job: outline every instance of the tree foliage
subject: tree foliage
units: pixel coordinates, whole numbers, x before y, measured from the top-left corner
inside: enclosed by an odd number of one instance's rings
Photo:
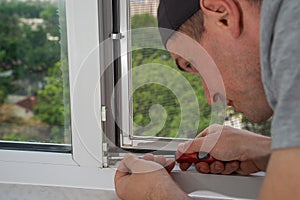
[[[190,96],[196,94],[197,105],[192,102],[185,103],[185,105],[180,105],[177,95],[167,87],[159,84],[150,84],[144,85],[136,90],[133,95],[132,101],[133,103],[133,121],[135,125],[134,134],[137,135],[151,136],[170,137],[187,137],[192,138],[209,125],[210,121],[210,113],[211,107],[206,103],[204,92],[198,76],[188,74],[183,72],[179,72],[189,83],[193,89],[189,91],[183,91],[182,86],[178,83],[176,79],[171,79],[168,85],[171,85],[177,91],[182,91],[179,95]],[[131,29],[137,29],[132,31],[132,45],[135,50],[132,53],[132,67],[135,69],[143,65],[156,65],[158,64],[170,67],[170,69],[179,71],[168,52],[158,48],[144,48],[147,47],[161,47],[161,42],[159,33],[157,29],[144,29],[148,27],[157,27],[157,21],[155,17],[149,14],[132,15],[131,22]],[[140,79],[147,79],[147,76],[157,76],[167,80],[168,74],[161,74],[160,71],[152,71],[151,75],[146,73],[137,77]],[[165,110],[166,113],[154,112],[150,113],[151,107],[158,104],[162,106]],[[200,111],[200,116],[196,116],[194,110],[196,106]],[[166,118],[166,122],[160,130],[162,118]],[[182,109],[189,112],[188,116],[183,116]],[[133,84],[140,81],[133,76]],[[180,125],[184,127],[184,130],[180,129]]]
[[[15,80],[28,78],[31,74],[46,74],[47,70],[55,64],[60,58],[60,48],[59,41],[54,41],[48,42],[47,35],[52,34],[52,36],[59,36],[58,23],[57,7],[53,6],[54,5],[49,6],[49,3],[35,2],[20,2],[16,1],[8,2],[0,2],[0,72],[12,69],[13,71],[13,79]],[[41,24],[33,19],[42,19],[43,23]]]
[[[63,82],[62,73],[60,66],[61,54],[59,41],[60,37],[58,7],[54,4],[48,2],[14,1],[9,2],[7,1],[0,1],[0,73],[4,74],[9,71],[12,71],[12,75],[6,77],[0,76],[0,106],[5,107],[4,102],[9,94],[26,96],[37,95],[38,102],[34,109],[35,118],[31,120],[13,117],[10,113],[6,113],[6,122],[6,127],[11,127],[11,132],[2,125],[0,132],[1,139],[28,141],[51,142],[59,143],[64,142],[64,118],[70,114],[69,109],[65,113],[64,98],[63,87],[67,84]],[[31,127],[29,132],[24,129],[17,128],[18,126],[27,127]],[[16,118],[20,123],[16,124]]]
[[[133,95],[133,121],[141,128],[134,130],[136,135],[148,135],[164,137],[187,137],[192,138],[209,125],[210,121],[210,111],[211,107],[206,102],[203,89],[200,83],[199,77],[194,75],[190,75],[184,72],[179,72],[189,83],[193,90],[184,91],[185,88],[175,79],[168,79],[169,74],[162,74],[159,70],[157,71],[151,72],[151,75],[147,74],[139,75],[138,79],[147,79],[147,76],[157,76],[161,78],[171,80],[166,84],[171,86],[177,91],[181,91],[180,93],[181,97],[189,97],[196,93],[196,102],[187,102],[182,105],[181,106],[175,93],[165,86],[153,83],[144,85],[136,90]],[[178,70],[171,57],[167,51],[154,49],[143,49],[132,52],[132,64],[134,69],[146,64],[150,65],[156,65],[158,64],[170,67],[170,69]],[[161,105],[166,111],[166,122],[161,130],[154,135],[148,131],[140,127],[147,127],[150,129],[156,129],[153,127],[148,127],[149,123],[153,126],[160,126],[159,122],[156,123],[150,119],[149,111],[151,107],[157,104]],[[151,113],[152,119],[161,119],[161,113],[156,112]],[[196,115],[194,111],[195,105],[200,111],[200,116]],[[184,117],[181,109],[184,109],[188,114]],[[133,84],[137,81],[133,75]],[[178,128],[182,125],[184,130]]]
[[[139,14],[132,16],[131,21],[131,29],[134,29],[148,27],[157,27],[157,22],[156,18],[148,13],[144,13],[146,14]]]
[[[60,68],[62,63],[58,62],[54,65],[54,67],[49,69],[48,74],[49,75],[44,78],[46,83],[46,84],[44,88],[38,91],[37,96],[37,103],[34,109],[35,116],[39,118],[44,122],[51,125],[64,125],[64,115],[63,88],[62,73]]]

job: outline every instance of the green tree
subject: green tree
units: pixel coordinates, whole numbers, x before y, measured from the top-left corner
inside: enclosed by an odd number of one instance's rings
[[[153,16],[148,13],[144,14],[133,15],[131,19],[131,29],[134,29],[148,27],[157,27],[157,19]]]
[[[49,3],[35,2],[22,2],[16,1],[8,2],[0,2],[0,72],[11,69],[13,70],[13,79],[15,80],[27,78],[29,75],[46,73],[49,67],[53,66],[59,59],[60,55],[60,48],[59,41],[47,41],[47,34],[52,34],[58,35],[58,21],[57,8]],[[43,24],[38,25],[27,24],[25,20],[36,18],[40,18],[40,16],[44,16],[44,20]]]
[[[43,20],[44,19],[45,28],[46,32],[53,36],[60,36],[59,28],[58,23],[59,25],[59,19],[58,10],[57,6],[53,5],[48,5],[47,7],[40,12],[40,16]]]
[[[180,72],[189,82],[194,91],[184,91],[182,94],[186,96],[193,95],[191,92],[195,92],[198,100],[200,112],[200,116],[195,116],[195,112],[193,112],[194,107],[192,103],[188,102],[184,105],[189,114],[185,116],[182,116],[180,105],[177,98],[174,93],[167,88],[163,86],[155,84],[144,85],[136,90],[133,95],[133,119],[136,124],[142,127],[149,125],[150,121],[149,111],[152,105],[159,104],[166,110],[167,117],[166,122],[162,130],[154,136],[167,137],[187,137],[191,138],[196,136],[201,131],[209,125],[211,107],[207,104],[202,86],[201,86],[199,77],[197,76],[188,74],[184,72]],[[169,53],[163,50],[151,49],[141,49],[132,52],[132,64],[134,68],[144,64],[160,64],[172,67],[174,69],[178,70]],[[134,130],[136,135],[148,135],[153,134],[148,132],[143,128]],[[169,84],[181,91],[183,91],[182,87],[175,78]],[[163,79],[167,78],[168,74],[160,74],[159,71],[155,72],[151,72],[151,76],[159,76]],[[152,118],[160,118],[160,113],[152,113]],[[138,77],[146,80],[149,74],[145,74]],[[185,130],[179,130],[180,124],[183,123]],[[132,76],[133,84],[135,84],[136,78]],[[156,124],[152,122],[154,126],[160,126],[159,122]]]
[[[156,48],[161,46],[162,48],[161,39],[157,28],[157,19],[153,16],[147,13],[145,14],[140,14],[132,16],[131,21],[131,25],[132,33],[131,31],[132,39],[132,43],[133,49],[136,48],[145,48],[153,47],[153,49],[148,49],[146,50],[149,54],[146,54],[150,56],[151,53],[150,52],[154,53]]]
[[[11,83],[11,77],[0,77],[0,105],[1,105],[5,102],[6,98],[8,95],[10,91],[10,90],[14,88],[12,84]]]
[[[167,137],[194,137],[201,131],[209,125],[210,119],[210,111],[211,107],[206,103],[204,92],[200,82],[199,77],[182,72],[180,72],[189,82],[195,91],[186,91],[182,94],[187,96],[192,95],[191,92],[195,92],[198,100],[200,112],[200,116],[194,116],[193,105],[188,103],[185,106],[185,110],[189,111],[188,116],[182,116],[180,105],[175,94],[166,87],[156,84],[150,84],[142,86],[135,91],[133,95],[133,122],[141,127],[134,130],[134,135],[139,135]],[[172,67],[174,69],[178,70],[169,53],[164,50],[157,49],[157,47],[162,47],[160,36],[157,29],[143,29],[149,27],[157,27],[157,19],[153,16],[149,14],[132,15],[131,22],[131,28],[136,30],[132,30],[132,43],[133,49],[139,49],[132,52],[132,67],[135,68],[145,64],[160,64]],[[154,136],[151,130],[161,126],[160,122],[152,121],[151,126],[149,128],[151,120],[149,113],[150,107],[156,104],[162,105],[166,112],[166,122],[161,130]],[[179,90],[183,87],[175,79],[168,83]],[[152,72],[151,76],[159,76],[163,78],[168,76],[168,74],[161,74],[158,72]],[[161,113],[155,113],[150,113],[154,119],[161,119]],[[147,79],[148,74],[144,74],[138,77]],[[180,124],[184,124],[184,130],[179,130]],[[150,130],[151,128],[150,132],[144,129],[147,125]],[[133,81],[135,85],[135,77],[132,77]],[[152,46],[155,48],[148,48]]]
[[[54,65],[54,67],[49,69],[48,72],[48,76],[44,77],[46,84],[44,88],[44,89],[38,91],[37,96],[37,103],[34,109],[35,116],[39,118],[44,122],[51,125],[63,125],[64,123],[64,118],[63,91],[63,85],[61,77],[62,77],[62,73],[60,69],[62,63],[58,62]]]
[[[41,119],[45,123],[51,126],[49,138],[52,142],[59,143],[65,143],[65,121],[70,118],[70,114],[69,105],[65,105],[64,98],[64,90],[68,90],[68,88],[64,89],[64,85],[62,77],[62,72],[61,68],[62,66],[61,62],[57,62],[53,68],[48,69],[48,76],[44,77],[46,84],[44,89],[38,91],[37,96],[37,103],[34,108],[35,117]]]
[[[4,102],[8,94],[13,94],[17,90],[19,95],[37,95],[37,103],[34,108],[35,118],[28,120],[20,118],[20,124],[25,127],[33,127],[27,132],[19,128],[19,125],[13,120],[6,120],[7,126],[12,128],[11,132],[7,127],[2,136],[0,131],[0,135],[5,139],[10,140],[49,142],[70,142],[65,140],[64,133],[66,133],[64,127],[70,126],[69,116],[70,116],[68,95],[68,90],[67,71],[67,59],[65,55],[60,63],[61,53],[58,7],[54,4],[47,2],[16,1],[12,0],[11,2],[3,1],[0,2],[0,71],[4,73],[10,70],[13,72],[11,77],[0,77],[0,105]],[[62,44],[64,56],[66,53],[66,46]],[[66,36],[64,32],[63,38],[66,42]],[[0,109],[7,106],[5,103]],[[65,26],[60,27],[65,31]],[[60,13],[62,17],[66,13]],[[30,86],[30,90],[26,89]],[[63,63],[63,68],[60,67]],[[20,132],[24,133],[21,136]]]

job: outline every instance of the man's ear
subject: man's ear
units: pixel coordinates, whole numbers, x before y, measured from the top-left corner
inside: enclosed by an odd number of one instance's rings
[[[238,1],[232,0],[200,0],[200,5],[204,15],[206,22],[207,20],[208,26],[216,26],[212,28],[218,28],[222,30],[220,31],[227,31],[235,38],[239,37],[243,29],[242,16],[241,10]]]

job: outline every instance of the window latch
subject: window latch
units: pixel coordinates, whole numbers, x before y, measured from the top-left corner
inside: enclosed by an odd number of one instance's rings
[[[110,36],[111,39],[116,40],[120,40],[124,38],[125,36],[121,33],[111,33]]]

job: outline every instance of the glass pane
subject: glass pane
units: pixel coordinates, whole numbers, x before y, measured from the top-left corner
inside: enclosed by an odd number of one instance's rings
[[[0,125],[0,140],[43,143],[50,143],[69,144],[71,135],[70,132],[70,121],[68,69],[65,10],[64,2],[51,0],[37,1],[16,0],[9,1],[1,0],[0,3]]]

